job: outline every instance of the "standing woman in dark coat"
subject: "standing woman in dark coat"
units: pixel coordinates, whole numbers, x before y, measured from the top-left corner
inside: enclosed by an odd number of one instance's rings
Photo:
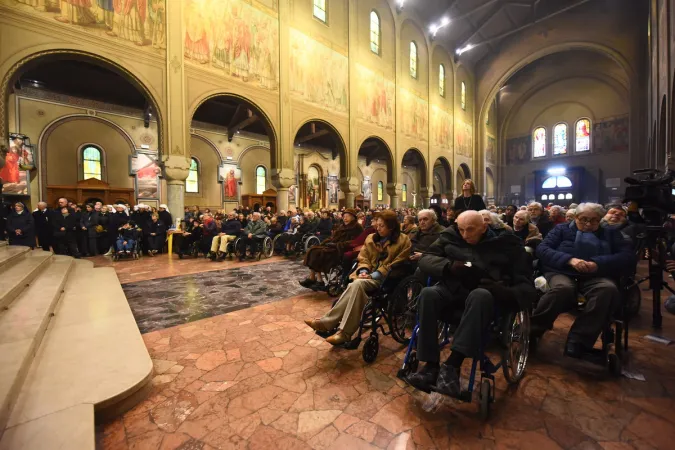
[[[86,256],[98,256],[97,245],[97,236],[96,227],[98,224],[98,217],[99,213],[95,210],[93,204],[87,204],[84,211],[81,216],[80,223],[82,233],[86,234],[86,239],[83,240],[86,245],[80,248],[80,253]]]
[[[167,230],[171,228],[173,224],[173,219],[171,214],[166,204],[163,204],[159,205],[159,211],[158,213],[159,219],[163,224]]]
[[[38,202],[38,209],[32,213],[34,221],[35,230],[38,240],[39,246],[45,251],[49,251],[52,239],[52,227],[49,219],[51,212],[48,210],[46,202]]]
[[[14,211],[9,216],[7,220],[6,227],[9,239],[9,245],[16,245],[27,246],[34,248],[36,244],[35,239],[35,235],[34,220],[31,214],[25,210],[25,205],[21,202],[16,202],[14,205]]]
[[[466,179],[462,186],[462,195],[456,198],[454,204],[454,210],[458,216],[463,211],[469,210],[480,211],[487,208],[481,196],[475,193],[476,191],[474,182],[470,179]]]
[[[108,233],[108,228],[110,220],[110,213],[107,206],[103,205],[99,213],[98,218],[97,234],[98,246],[98,252],[101,254],[107,253],[110,247],[110,243]]]

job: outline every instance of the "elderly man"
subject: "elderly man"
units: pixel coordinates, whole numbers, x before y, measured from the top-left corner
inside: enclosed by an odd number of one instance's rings
[[[409,237],[412,245],[410,261],[417,262],[422,257],[424,252],[437,240],[444,228],[437,221],[436,213],[430,209],[423,209],[417,214],[418,222],[418,226],[409,233]]]
[[[542,269],[550,287],[540,300],[532,316],[532,334],[535,339],[541,337],[546,330],[552,329],[555,320],[561,313],[577,308],[577,293],[586,297],[586,305],[570,329],[565,349],[565,355],[577,358],[590,351],[608,320],[619,295],[615,280],[623,273],[629,272],[635,263],[630,242],[623,237],[620,231],[605,227],[600,227],[601,220],[605,213],[601,205],[593,203],[582,203],[576,209],[576,220],[569,224],[562,224],[555,227],[538,247],[537,252]]]
[[[222,225],[219,233],[215,235],[212,241],[209,256],[212,261],[218,260],[221,261],[224,259],[227,252],[227,245],[230,241],[235,240],[240,233],[242,228],[242,224],[238,219],[237,213],[233,211],[228,214],[227,219]]]
[[[525,246],[528,246],[534,240],[542,241],[542,236],[537,227],[530,222],[530,214],[526,211],[517,211],[513,217],[513,233],[522,240]]]
[[[37,237],[39,246],[45,251],[49,251],[52,239],[53,231],[49,218],[50,213],[47,206],[47,203],[42,201],[38,203],[38,208],[32,214],[34,220],[36,237]]]
[[[526,253],[520,240],[506,229],[492,229],[485,223],[481,214],[475,211],[466,211],[459,215],[456,226],[446,228],[437,240],[420,260],[419,267],[424,274],[441,281],[434,286],[423,289],[418,300],[419,328],[417,347],[418,359],[426,363],[419,371],[407,377],[408,384],[429,393],[432,385],[438,391],[447,395],[456,396],[460,393],[459,372],[464,359],[480,357],[483,336],[493,317],[496,303],[503,309],[517,309],[529,307],[537,295],[531,277],[531,270]],[[440,366],[437,321],[462,308],[464,312],[453,339],[452,351],[447,361]]]
[[[514,224],[514,218],[515,214],[518,209],[515,205],[511,204],[506,207],[503,218],[502,219],[505,223],[513,228]]]
[[[541,204],[537,202],[532,202],[527,206],[527,210],[531,217],[531,222],[537,227],[544,238],[553,227],[554,225],[549,218],[548,211],[545,211]]]
[[[557,205],[552,205],[549,210],[549,215],[550,219],[554,226],[565,222],[565,214],[564,210],[561,206]]]
[[[267,224],[262,220],[259,212],[255,212],[250,215],[250,219],[243,231],[239,246],[240,255],[239,260],[240,262],[244,260],[247,248],[250,248],[251,254],[251,258],[259,249],[259,245],[266,236],[267,234]]]

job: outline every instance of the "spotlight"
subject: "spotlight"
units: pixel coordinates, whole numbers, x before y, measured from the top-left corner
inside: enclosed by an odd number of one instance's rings
[[[398,0],[396,8],[398,13],[399,13],[403,10],[405,2],[405,0]]]

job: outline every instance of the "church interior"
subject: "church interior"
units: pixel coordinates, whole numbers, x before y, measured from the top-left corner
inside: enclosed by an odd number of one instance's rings
[[[658,177],[675,166],[675,0],[0,0],[0,450],[339,449],[671,449],[675,438],[675,298],[675,261],[675,194],[673,176],[657,188],[636,191],[628,177]],[[648,208],[628,194],[655,192],[674,210]],[[553,314],[544,305],[569,293],[571,307]],[[493,307],[480,324],[473,321],[482,294]],[[476,355],[461,347],[471,326],[477,334]],[[457,304],[451,319],[430,313]],[[587,346],[580,336],[597,327]],[[482,234],[473,242],[474,224]]]

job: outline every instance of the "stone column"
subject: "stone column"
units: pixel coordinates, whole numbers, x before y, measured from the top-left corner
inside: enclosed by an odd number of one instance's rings
[[[340,179],[340,188],[345,195],[345,207],[349,208],[353,208],[355,204],[355,197],[357,192],[360,192],[359,183],[358,179],[355,177],[344,177]]]
[[[386,188],[389,196],[390,201],[389,203],[391,208],[399,208],[399,202],[401,191],[401,185],[394,183],[388,183]]]
[[[419,191],[424,208],[428,208],[430,206],[430,202],[433,190],[428,188],[429,187],[421,187]]]
[[[295,183],[295,176],[294,171],[287,169],[272,170],[272,181],[277,190],[277,210],[287,210],[289,207],[288,195],[290,186]],[[296,189],[296,199],[298,198],[299,194],[298,186]]]
[[[167,204],[175,217],[182,217],[182,213],[184,208],[185,181],[189,174],[190,160],[182,156],[169,156],[164,162],[164,172],[167,182]]]

